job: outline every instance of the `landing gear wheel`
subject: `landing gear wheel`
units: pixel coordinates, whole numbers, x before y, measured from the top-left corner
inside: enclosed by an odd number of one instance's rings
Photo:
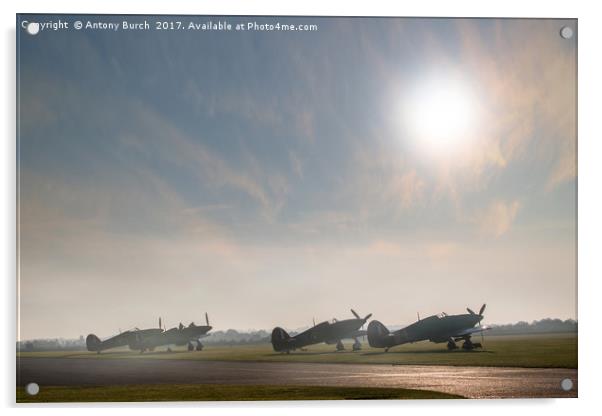
[[[341,351],[345,350],[344,344],[339,340],[336,345],[336,349],[337,351]]]
[[[188,351],[193,351],[194,349],[194,344],[193,346],[192,342],[189,342],[187,345]]]
[[[462,346],[462,349],[467,350],[473,350],[475,347],[473,343],[468,339],[466,340],[465,340]]]
[[[357,340],[356,339],[352,347],[353,351],[357,351],[361,350],[361,343]]]
[[[454,341],[450,340],[447,344],[447,349],[451,351],[457,349],[458,347]]]
[[[197,341],[196,351],[202,351],[203,349],[203,344],[199,341],[198,343]]]

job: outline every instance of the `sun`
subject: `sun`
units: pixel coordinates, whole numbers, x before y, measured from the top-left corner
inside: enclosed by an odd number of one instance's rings
[[[478,108],[475,93],[467,84],[455,79],[432,79],[418,83],[406,93],[403,105],[403,120],[407,137],[419,148],[432,154],[441,155],[449,155],[461,150],[468,146],[478,124]]]

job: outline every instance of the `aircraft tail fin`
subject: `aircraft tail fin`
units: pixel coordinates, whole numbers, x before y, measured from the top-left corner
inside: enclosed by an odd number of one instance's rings
[[[369,323],[367,331],[368,339],[370,347],[383,348],[389,347],[390,332],[380,321],[374,320]]]
[[[89,334],[86,339],[86,346],[88,351],[99,351],[101,346],[102,342],[97,336],[93,334]]]
[[[290,336],[282,327],[277,327],[273,329],[271,336],[271,342],[275,351],[281,351],[285,349],[284,347],[286,343]]]

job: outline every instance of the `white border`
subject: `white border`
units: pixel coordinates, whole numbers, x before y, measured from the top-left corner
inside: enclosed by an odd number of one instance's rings
[[[601,373],[599,351],[602,346],[599,306],[602,272],[598,259],[601,253],[599,240],[602,233],[599,217],[602,213],[600,158],[602,154],[600,120],[600,107],[602,63],[601,58],[601,17],[592,2],[562,1],[528,2],[523,0],[469,1],[428,1],[396,3],[378,0],[362,1],[353,0],[330,2],[322,0],[308,0],[291,2],[265,1],[204,1],[194,3],[182,0],[131,2],[108,0],[95,2],[56,0],[52,2],[24,0],[15,5],[2,4],[2,67],[4,98],[1,102],[3,122],[6,130],[2,151],[3,161],[1,187],[3,202],[0,206],[3,233],[1,257],[3,268],[3,309],[5,320],[2,342],[2,405],[14,408],[15,384],[15,255],[15,13],[98,13],[283,15],[410,16],[519,17],[559,17],[579,19],[579,300],[579,399],[551,400],[504,400],[448,402],[438,401],[415,402],[320,402],[230,403],[200,404],[202,413],[219,414],[243,413],[253,415],[282,414],[283,410],[292,415],[300,415],[309,412],[326,415],[335,412],[358,414],[370,411],[416,413],[422,415],[471,412],[475,414],[504,415],[518,411],[544,412],[548,415],[593,413],[600,406],[599,377]],[[96,405],[85,412],[104,415],[108,409],[125,413],[163,414],[167,410],[156,405]],[[26,407],[25,413],[41,410],[46,414],[80,413],[82,406]],[[194,404],[163,404],[173,411],[193,412]]]

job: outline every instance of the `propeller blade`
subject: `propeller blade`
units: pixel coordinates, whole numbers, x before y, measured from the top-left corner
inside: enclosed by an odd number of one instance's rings
[[[205,315],[206,321],[207,326],[210,326],[209,321],[208,315],[206,311]]]
[[[476,315],[476,313],[470,308],[466,308],[468,312],[472,315]]]
[[[312,318],[313,326],[315,327],[316,326],[315,321],[315,317]]]
[[[361,319],[359,315],[352,309],[351,310],[352,314],[358,319]]]
[[[485,350],[484,343],[484,331],[481,331],[481,346],[483,350]],[[479,327],[482,328],[482,325],[480,320],[479,323]]]
[[[486,304],[483,304],[479,311],[479,315],[483,315],[484,312],[486,308]]]
[[[367,321],[372,315],[372,313],[368,314],[364,319],[364,321]]]
[[[159,318],[159,329],[163,328],[162,327],[162,321],[160,316]]]

